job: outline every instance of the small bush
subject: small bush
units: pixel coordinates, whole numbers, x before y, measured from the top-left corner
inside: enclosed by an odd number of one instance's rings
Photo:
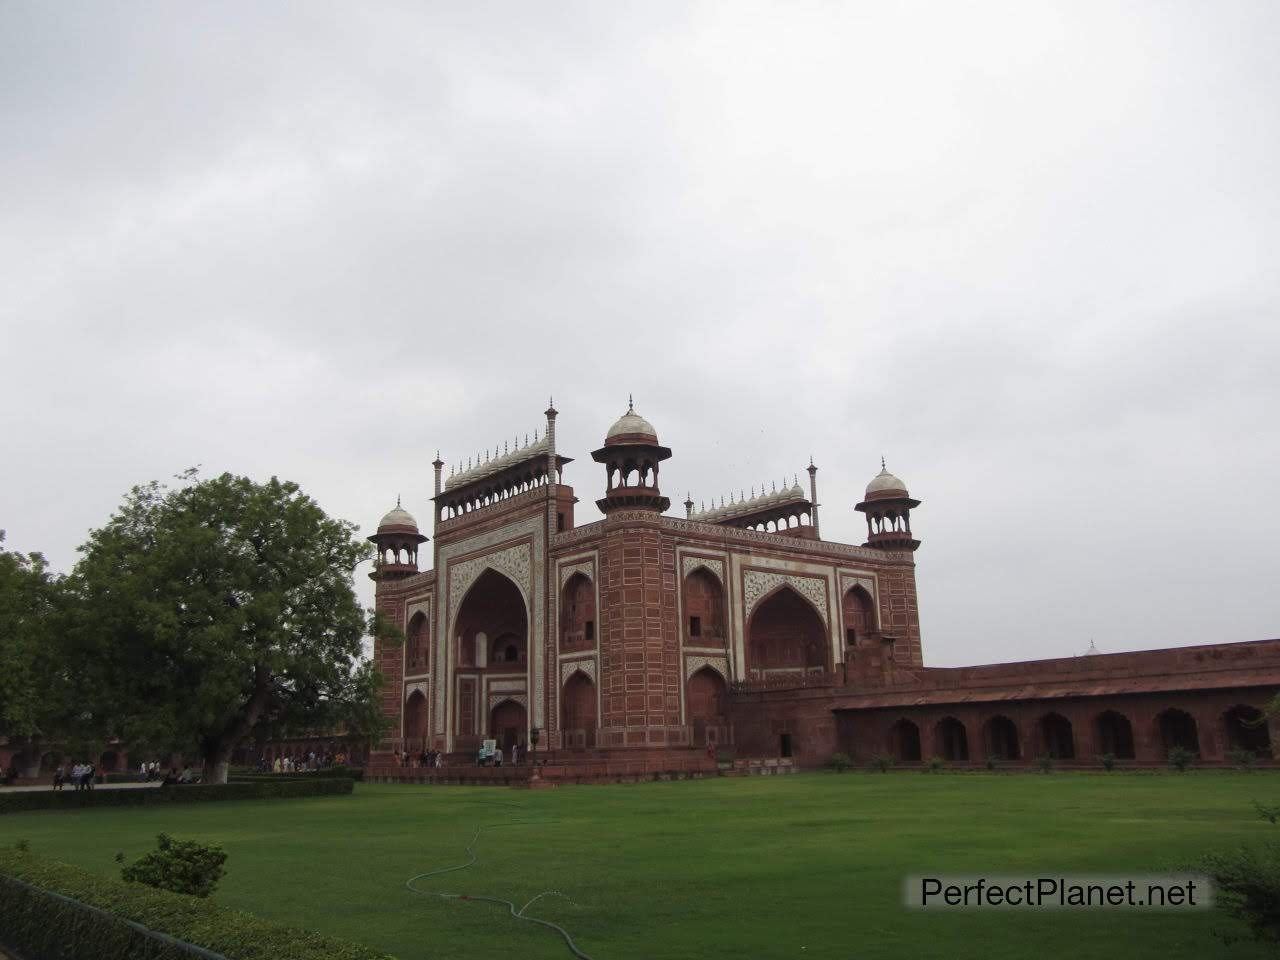
[[[1257,756],[1248,749],[1239,748],[1227,751],[1227,758],[1239,769],[1246,771],[1250,770]]]
[[[991,754],[986,757],[985,764],[987,770],[994,771],[999,766],[1000,759],[996,754]]]
[[[1253,800],[1254,806],[1260,818],[1274,825],[1280,818],[1280,805],[1265,805],[1255,800]]]
[[[1280,942],[1280,843],[1267,843],[1255,849],[1243,847],[1231,852],[1207,855],[1196,865],[1214,881],[1217,906],[1248,924],[1254,939],[1273,943]],[[1230,943],[1230,936],[1222,936]]]
[[[832,754],[827,765],[836,772],[841,773],[846,771],[849,767],[851,762],[849,756],[845,753],[841,752],[837,752]]]
[[[945,767],[945,763],[942,758],[938,756],[933,756],[930,761],[927,770],[931,773],[940,773]]]
[[[1181,746],[1175,746],[1169,750],[1167,756],[1170,766],[1179,772],[1184,772],[1195,758],[1195,754],[1191,751]]]
[[[1054,765],[1054,758],[1050,755],[1047,754],[1037,757],[1036,764],[1042,773],[1047,774],[1052,772]]]
[[[1096,758],[1099,764],[1108,772],[1113,771],[1116,765],[1116,758],[1114,754],[1110,753],[1104,753]]]
[[[888,754],[879,754],[874,757],[871,762],[872,768],[878,770],[882,773],[887,773],[893,766],[895,761],[893,756]]]
[[[222,876],[227,855],[220,847],[204,845],[192,840],[176,840],[162,832],[158,837],[158,849],[144,856],[121,871],[123,880],[202,898],[207,897],[213,892]]]
[[[29,840],[24,839],[18,839],[14,845],[16,850],[24,853],[29,852],[30,848]]]

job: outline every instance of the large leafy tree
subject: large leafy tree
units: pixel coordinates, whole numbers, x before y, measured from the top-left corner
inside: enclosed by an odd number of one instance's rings
[[[367,620],[352,587],[353,570],[372,548],[356,537],[354,524],[331,518],[295,484],[274,478],[264,483],[228,474],[202,481],[191,471],[173,488],[157,483],[134,488],[107,524],[91,534],[71,579],[80,619],[74,631],[80,661],[88,666],[95,708],[130,745],[198,751],[203,761],[205,782],[224,782],[232,751],[254,728],[368,722],[381,677],[361,655]]]
[[[39,739],[66,732],[72,689],[68,670],[59,645],[60,635],[57,625],[65,605],[62,579],[51,574],[42,554],[10,552],[0,549],[0,731],[19,747],[23,766],[32,766],[39,761]],[[4,531],[0,531],[0,545],[5,539]]]

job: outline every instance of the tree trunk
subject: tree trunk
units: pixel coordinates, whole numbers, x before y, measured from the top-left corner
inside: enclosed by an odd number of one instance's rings
[[[226,784],[228,780],[229,761],[225,759],[217,759],[213,756],[204,758],[202,778],[202,784]]]
[[[229,763],[232,753],[253,727],[269,699],[270,693],[270,676],[265,667],[260,665],[255,668],[255,687],[253,695],[241,710],[220,733],[205,737],[202,744],[203,764],[202,784],[223,784],[227,783]]]

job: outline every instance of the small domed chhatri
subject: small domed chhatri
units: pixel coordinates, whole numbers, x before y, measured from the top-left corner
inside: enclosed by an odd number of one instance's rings
[[[377,528],[379,532],[408,531],[418,533],[419,529],[415,518],[401,507],[398,497],[397,505],[384,516],[379,523]]]
[[[367,538],[377,549],[374,569],[369,576],[375,580],[384,580],[413,575],[418,572],[418,547],[429,539],[421,533],[414,517],[401,506],[398,496],[396,506],[386,513],[380,521],[376,532]]]
[[[650,422],[634,410],[633,400],[629,396],[629,404],[627,412],[614,423],[606,433],[605,446],[636,442],[658,443],[657,431]]]
[[[905,482],[887,470],[884,459],[882,457],[882,469],[868,484],[865,492],[868,499],[878,498],[890,495],[906,495],[908,491]]]

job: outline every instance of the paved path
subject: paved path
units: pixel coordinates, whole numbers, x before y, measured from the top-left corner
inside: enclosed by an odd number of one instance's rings
[[[156,788],[161,785],[161,781],[154,781],[149,783],[139,782],[114,783],[106,784],[95,784],[93,790],[146,789]],[[0,795],[8,793],[47,791],[52,790],[52,786],[48,784],[33,784],[35,785],[0,786]],[[68,784],[63,787],[64,792],[74,792],[74,786]]]

